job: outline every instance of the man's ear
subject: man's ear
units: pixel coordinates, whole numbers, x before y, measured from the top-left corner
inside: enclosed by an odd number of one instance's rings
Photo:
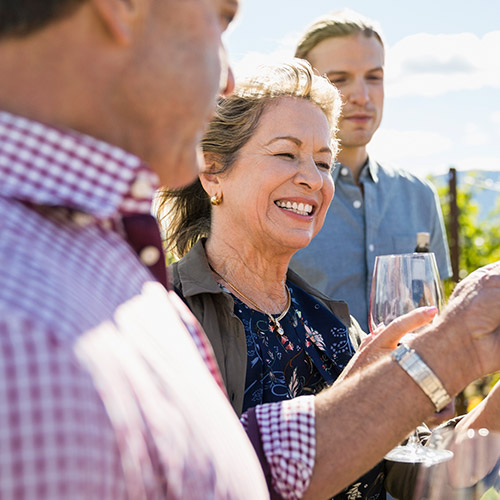
[[[95,9],[96,14],[101,21],[104,28],[115,41],[124,46],[130,45],[132,41],[133,26],[140,16],[141,11],[144,7],[144,0],[90,0]]]

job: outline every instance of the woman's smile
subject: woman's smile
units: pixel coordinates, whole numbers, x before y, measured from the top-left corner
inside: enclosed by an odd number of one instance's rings
[[[274,202],[278,207],[290,212],[300,215],[305,216],[312,216],[314,209],[313,205],[306,203],[299,202],[293,201],[279,200]]]

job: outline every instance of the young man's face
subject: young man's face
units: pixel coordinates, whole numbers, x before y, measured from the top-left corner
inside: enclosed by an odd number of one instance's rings
[[[342,149],[362,147],[366,146],[379,126],[382,118],[384,97],[384,50],[378,39],[373,36],[367,37],[361,33],[342,37],[334,37],[323,40],[309,52],[308,59],[321,75],[326,75],[336,86],[342,95],[343,105],[342,115],[339,122],[339,136]]]

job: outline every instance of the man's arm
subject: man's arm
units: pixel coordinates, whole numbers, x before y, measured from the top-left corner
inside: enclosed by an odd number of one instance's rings
[[[419,424],[435,411],[433,404],[419,387],[389,355],[382,354],[362,370],[357,370],[318,396],[315,403],[316,423],[316,459],[312,479],[306,494],[306,498],[326,498],[335,494],[369,469]],[[440,379],[449,394],[454,395],[468,383],[480,376],[500,369],[500,307],[500,264],[496,263],[476,271],[458,285],[442,315],[436,319],[435,324],[408,342]]]

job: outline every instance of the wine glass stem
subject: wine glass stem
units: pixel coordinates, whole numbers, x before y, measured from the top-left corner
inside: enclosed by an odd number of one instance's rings
[[[412,432],[408,439],[406,446],[411,446],[415,447],[420,445],[419,439],[418,438],[418,434],[416,430],[413,432]]]

